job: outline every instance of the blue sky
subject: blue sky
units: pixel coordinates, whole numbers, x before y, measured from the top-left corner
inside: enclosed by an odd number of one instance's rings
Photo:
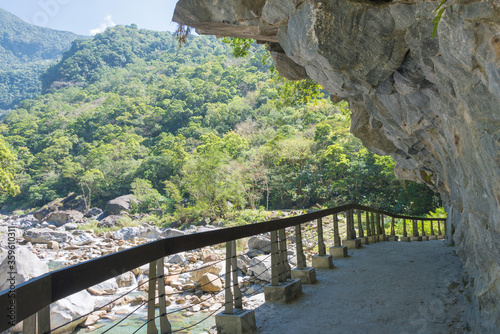
[[[90,35],[104,30],[107,26],[137,24],[139,28],[164,31],[173,31],[178,26],[171,22],[174,8],[177,0],[0,0],[0,7],[14,14],[29,23],[58,30],[70,31],[82,35]]]

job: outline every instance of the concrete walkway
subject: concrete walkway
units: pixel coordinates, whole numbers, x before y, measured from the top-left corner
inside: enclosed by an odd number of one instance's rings
[[[303,334],[340,333],[379,333],[383,334],[396,333],[467,333],[466,324],[460,320],[467,305],[460,296],[462,289],[462,267],[453,247],[448,246],[444,240],[405,243],[401,242],[381,242],[365,246],[357,250],[349,250],[351,257],[344,259],[334,259],[335,270],[317,270],[318,284],[303,285],[303,296],[289,304],[263,304],[255,310],[255,314],[259,333],[288,334],[299,333]]]

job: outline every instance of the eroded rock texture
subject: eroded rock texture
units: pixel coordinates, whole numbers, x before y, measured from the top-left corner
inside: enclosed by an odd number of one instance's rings
[[[471,324],[477,332],[498,333],[500,325],[500,155],[500,3],[496,1],[460,1],[451,14],[449,7],[441,21],[436,38],[432,38],[434,11],[438,3],[425,1],[278,0],[179,0],[173,20],[196,28],[198,33],[222,36],[249,37],[267,43],[280,73],[291,79],[311,78],[325,87],[332,95],[349,101],[353,113],[351,130],[368,148],[377,153],[393,156],[397,163],[396,172],[399,177],[425,183],[441,193],[450,215],[448,233],[454,232],[453,239],[471,277]]]

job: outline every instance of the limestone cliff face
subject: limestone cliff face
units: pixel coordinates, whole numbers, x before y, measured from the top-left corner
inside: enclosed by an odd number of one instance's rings
[[[493,0],[460,1],[452,10],[448,8],[440,22],[436,39],[432,38],[434,10],[439,2],[434,1],[300,0],[179,0],[174,16],[174,21],[197,28],[198,33],[222,36],[247,37],[266,42],[281,74],[292,79],[311,78],[319,83],[335,96],[349,101],[353,113],[351,130],[368,148],[377,153],[393,156],[397,163],[396,172],[399,177],[425,183],[441,193],[450,217],[448,232],[453,232],[453,238],[470,276],[471,324],[478,332],[491,333],[500,331],[500,28],[500,2]]]

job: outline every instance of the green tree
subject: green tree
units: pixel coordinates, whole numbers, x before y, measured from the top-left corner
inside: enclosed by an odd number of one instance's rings
[[[2,138],[0,138],[0,193],[5,193],[11,196],[15,196],[20,193],[20,188],[15,182],[15,174],[16,170],[15,165],[15,157],[5,144]]]
[[[166,199],[155,189],[154,189],[150,181],[138,178],[136,178],[131,185],[131,190],[134,195],[136,202],[132,202],[132,210],[136,212],[148,212],[152,210],[155,210],[161,213],[162,217],[164,214],[164,210],[163,205]]]
[[[101,188],[105,186],[106,182],[103,174],[100,170],[96,169],[91,169],[86,171],[80,179],[80,185],[85,203],[88,211],[91,207],[92,197],[98,195],[101,190]]]

